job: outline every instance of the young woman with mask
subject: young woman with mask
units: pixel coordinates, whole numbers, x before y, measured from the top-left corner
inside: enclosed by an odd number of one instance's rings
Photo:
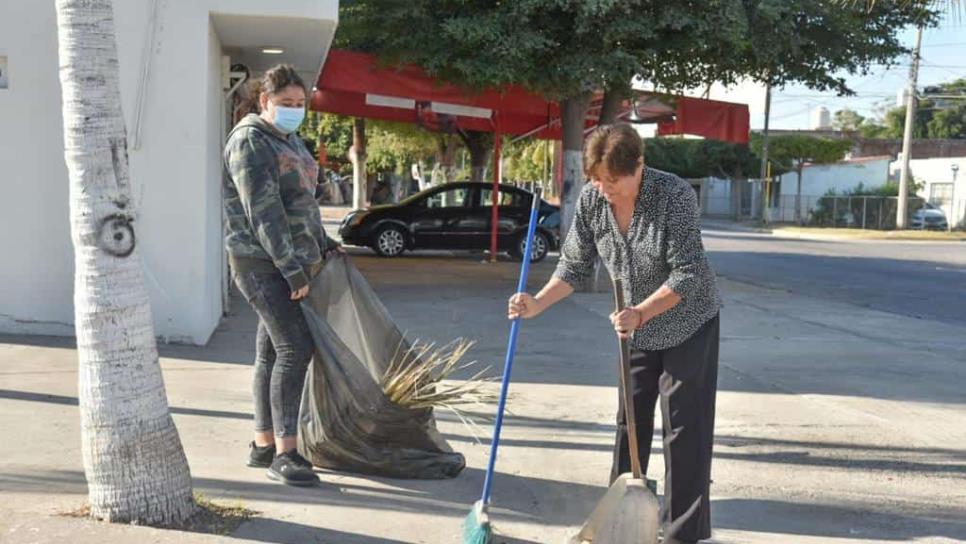
[[[321,269],[326,253],[340,248],[325,235],[314,194],[319,166],[296,132],[305,116],[306,90],[303,81],[291,65],[279,65],[267,71],[263,79],[260,100],[261,114],[247,114],[232,131],[223,153],[227,174],[224,186],[224,206],[228,224],[226,241],[234,282],[259,317],[253,385],[255,430],[250,449],[249,466],[267,468],[269,478],[291,485],[309,486],[319,482],[310,463],[297,452],[298,415],[306,370],[314,351],[313,341],[299,304],[309,291],[310,280]]]

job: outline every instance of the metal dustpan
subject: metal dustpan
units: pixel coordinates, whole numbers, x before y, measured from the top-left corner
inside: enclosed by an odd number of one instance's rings
[[[658,499],[648,486],[641,472],[637,437],[634,431],[636,424],[633,396],[630,390],[630,350],[627,340],[621,339],[620,376],[624,398],[625,414],[627,424],[632,472],[620,475],[597,505],[578,533],[569,539],[569,544],[657,544],[660,530],[660,505]],[[614,280],[615,299],[618,311],[625,306],[621,279]]]

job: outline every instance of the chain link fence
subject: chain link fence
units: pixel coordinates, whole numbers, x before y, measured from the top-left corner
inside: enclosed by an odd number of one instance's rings
[[[818,227],[893,230],[897,228],[898,197],[866,196],[803,196],[798,199],[793,194],[778,198],[776,204],[769,209],[770,222],[797,224]],[[966,212],[966,200],[931,203],[919,197],[909,197],[907,209],[906,229],[956,230],[965,228],[963,217]]]

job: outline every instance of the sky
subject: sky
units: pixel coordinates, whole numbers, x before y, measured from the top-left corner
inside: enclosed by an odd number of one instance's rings
[[[837,97],[835,93],[821,93],[799,85],[788,86],[780,90],[773,89],[770,127],[784,129],[811,129],[812,115],[823,106],[832,114],[838,110],[849,108],[866,117],[880,118],[882,102],[887,102],[890,108],[895,106],[899,92],[907,85],[911,55],[898,59],[898,65],[889,68],[874,66],[867,76],[846,76],[847,83],[858,95],[849,97]],[[966,15],[945,17],[939,27],[924,30],[918,88],[966,77]],[[765,87],[749,82],[730,89],[719,86],[713,87],[710,98],[749,104],[752,130],[764,128]],[[911,28],[901,32],[901,40],[911,49],[915,46],[916,30]]]

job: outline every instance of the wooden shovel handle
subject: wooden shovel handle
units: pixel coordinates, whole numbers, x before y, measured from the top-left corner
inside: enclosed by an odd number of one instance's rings
[[[620,349],[620,376],[623,394],[625,421],[627,428],[630,458],[633,477],[637,479],[641,479],[641,465],[640,461],[635,408],[632,389],[630,369],[630,347],[627,339],[619,339]],[[614,279],[614,293],[617,313],[625,308],[625,303],[622,280]]]

